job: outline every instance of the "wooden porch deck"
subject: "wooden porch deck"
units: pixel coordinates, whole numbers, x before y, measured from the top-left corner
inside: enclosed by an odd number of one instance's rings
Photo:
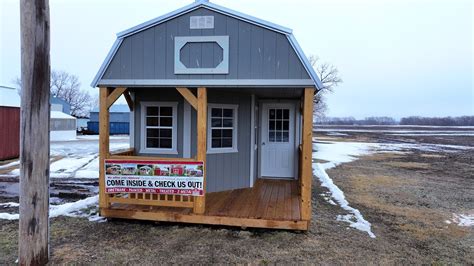
[[[206,194],[206,208],[204,214],[195,214],[191,208],[184,208],[119,204],[114,204],[109,208],[101,210],[101,215],[107,217],[125,218],[160,221],[192,223],[222,225],[245,227],[255,227],[285,229],[307,230],[308,226],[308,221],[301,220],[300,199],[298,188],[298,182],[293,180],[285,180],[259,179],[253,188],[238,189],[220,192],[210,193]]]

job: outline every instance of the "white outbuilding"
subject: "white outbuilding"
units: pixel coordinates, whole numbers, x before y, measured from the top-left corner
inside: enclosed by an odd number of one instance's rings
[[[63,141],[72,140],[76,139],[76,118],[74,117],[59,111],[51,111],[50,128],[50,141]]]

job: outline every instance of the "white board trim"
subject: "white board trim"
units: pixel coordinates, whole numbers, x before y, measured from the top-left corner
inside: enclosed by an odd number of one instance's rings
[[[254,161],[255,155],[255,105],[255,94],[251,94],[251,107],[250,132],[251,137],[250,142],[250,178],[249,183],[250,181],[250,187],[253,187],[255,179],[255,171],[254,173],[255,165],[255,159]]]
[[[191,107],[189,103],[185,100],[184,99],[183,112],[183,158],[191,158]]]

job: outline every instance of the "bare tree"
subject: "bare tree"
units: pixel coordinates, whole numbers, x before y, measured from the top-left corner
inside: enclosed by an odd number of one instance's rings
[[[324,117],[327,107],[326,101],[325,94],[333,92],[334,88],[344,81],[340,78],[338,69],[334,65],[325,62],[321,63],[319,57],[312,55],[309,57],[309,61],[317,73],[320,79],[322,84],[322,88],[317,91],[314,96],[314,112],[315,116],[319,118]]]
[[[81,84],[77,76],[71,74],[64,71],[58,71],[52,70],[51,75],[50,90],[51,96],[56,97],[62,99],[70,104],[71,108],[71,115],[78,117],[87,116],[90,111],[90,107],[93,101],[91,95],[87,92],[80,89]],[[18,86],[19,92],[21,96],[21,79],[17,78],[13,82]]]

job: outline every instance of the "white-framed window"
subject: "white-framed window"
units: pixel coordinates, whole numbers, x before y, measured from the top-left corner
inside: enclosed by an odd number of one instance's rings
[[[208,153],[219,153],[236,152],[238,151],[237,146],[238,112],[238,105],[224,104],[208,104],[208,149]]]
[[[170,154],[178,154],[177,147],[177,102],[141,102],[141,145],[140,152],[145,153]]]

